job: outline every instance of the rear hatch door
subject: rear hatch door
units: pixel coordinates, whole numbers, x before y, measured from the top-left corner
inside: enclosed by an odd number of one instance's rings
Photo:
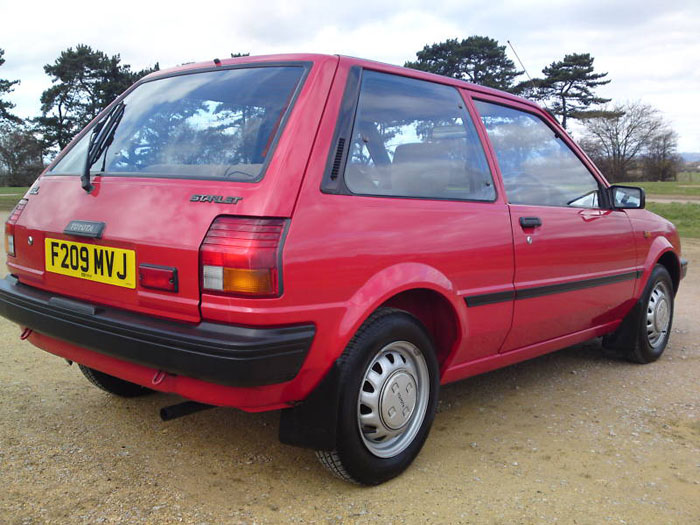
[[[326,57],[313,60],[266,64],[169,76],[139,85],[123,98],[125,109],[108,148],[92,168],[92,191],[83,190],[80,179],[91,134],[89,128],[27,194],[28,202],[17,223],[15,232],[16,256],[8,258],[9,270],[27,284],[70,297],[192,323],[199,320],[200,283],[199,248],[212,222],[219,215],[289,218],[292,213],[327,93],[337,64],[337,57]],[[147,288],[139,283],[139,267],[143,265],[176,269],[178,289],[171,291]],[[85,236],[93,228],[100,230],[99,235]]]
[[[75,177],[45,177],[40,180],[38,195],[31,195],[15,231],[16,258],[10,261],[10,270],[25,283],[66,296],[101,304],[134,310],[158,316],[194,322],[199,321],[199,247],[211,223],[218,215],[273,216],[289,217],[294,197],[279,205],[268,202],[258,185],[204,181],[131,179],[105,177],[94,181],[94,191],[86,194]],[[176,269],[177,289],[172,292],[143,287],[139,282],[138,270],[141,265]],[[81,231],[93,225],[103,228],[98,238],[87,236]],[[74,231],[67,230],[73,222]],[[80,224],[74,234],[76,221]]]

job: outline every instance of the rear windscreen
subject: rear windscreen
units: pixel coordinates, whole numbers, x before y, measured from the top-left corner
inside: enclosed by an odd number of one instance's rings
[[[222,70],[174,76],[147,82],[137,87],[123,99],[125,109],[110,146],[92,167],[91,174],[224,179],[234,181],[255,181],[261,179],[263,167],[271,152],[304,71],[302,66],[275,66]],[[90,133],[87,133],[56,165],[49,173],[60,175],[77,175],[83,172]]]

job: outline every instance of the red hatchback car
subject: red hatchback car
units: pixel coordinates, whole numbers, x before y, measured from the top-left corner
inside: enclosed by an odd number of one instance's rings
[[[134,396],[155,390],[176,393],[193,401],[170,407],[163,416],[174,417],[211,404],[251,411],[281,410],[280,440],[314,449],[325,466],[344,479],[374,485],[398,475],[412,462],[426,440],[436,409],[439,386],[597,337],[635,362],[647,363],[659,358],[669,339],[675,294],[686,269],[674,225],[644,209],[644,193],[640,188],[611,186],[553,118],[531,102],[501,92],[426,73],[353,58],[302,54],[243,58],[191,65],[149,75],[128,90],[77,136],[40,177],[9,217],[5,232],[10,276],[0,283],[0,314],[24,327],[23,337],[38,347],[76,363],[93,384],[116,395]]]

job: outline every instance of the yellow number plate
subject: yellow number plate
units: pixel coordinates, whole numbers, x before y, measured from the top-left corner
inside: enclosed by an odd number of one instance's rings
[[[107,284],[135,289],[136,274],[135,269],[135,252],[131,250],[46,238],[45,243],[45,266],[47,271],[60,274]]]

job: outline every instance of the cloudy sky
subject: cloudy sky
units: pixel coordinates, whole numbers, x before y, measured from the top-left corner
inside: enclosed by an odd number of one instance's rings
[[[542,68],[567,53],[591,52],[597,71],[607,71],[613,82],[599,89],[600,94],[620,102],[640,100],[658,107],[680,136],[679,151],[700,152],[700,0],[510,0],[500,1],[444,0],[415,1],[381,0],[342,2],[307,0],[269,1],[219,1],[169,2],[122,0],[118,2],[0,0],[0,47],[5,49],[6,64],[0,68],[0,78],[22,80],[11,97],[20,116],[27,117],[38,114],[40,94],[50,83],[41,66],[54,61],[62,49],[84,42],[111,55],[120,53],[123,61],[138,70],[158,61],[164,68],[186,62],[225,58],[233,51],[260,54],[306,51],[352,55],[397,64],[415,58],[415,52],[428,43],[477,34],[493,37],[503,44],[510,39],[531,75],[539,75]]]

